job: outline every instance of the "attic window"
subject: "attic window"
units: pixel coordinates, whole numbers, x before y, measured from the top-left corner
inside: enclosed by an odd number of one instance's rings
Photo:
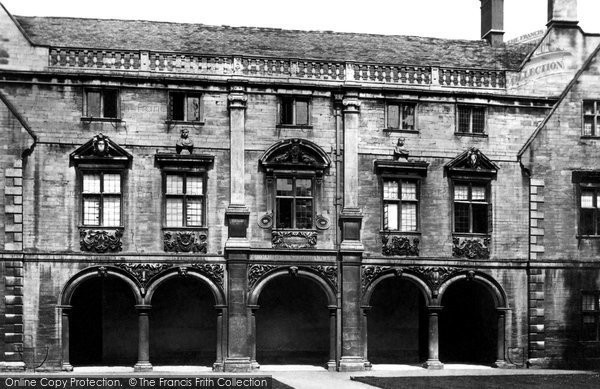
[[[389,103],[387,106],[387,130],[394,130],[415,131],[415,103]]]
[[[85,94],[84,117],[91,119],[119,119],[119,107],[118,90],[114,89],[93,89],[91,90],[86,90]]]
[[[203,121],[203,115],[202,96],[196,93],[176,92],[171,92],[169,95],[169,120],[174,121],[196,122],[197,123]]]
[[[591,136],[595,137],[600,136],[600,101],[583,101],[583,136]]]
[[[284,126],[310,126],[310,100],[306,98],[290,97],[285,96],[280,98],[279,105],[279,119],[278,124]]]
[[[462,134],[484,134],[485,130],[485,107],[460,105],[457,108],[457,133]]]

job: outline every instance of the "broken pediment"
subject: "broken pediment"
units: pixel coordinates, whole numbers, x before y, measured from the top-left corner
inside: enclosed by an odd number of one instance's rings
[[[260,164],[268,170],[312,170],[321,172],[330,166],[330,160],[326,153],[317,145],[307,140],[296,138],[278,141],[266,151],[260,159]]]
[[[116,164],[124,167],[129,166],[133,156],[109,138],[109,137],[100,133],[87,142],[70,154],[70,160],[73,165],[78,165],[86,163],[93,164]]]
[[[472,147],[459,155],[447,164],[446,163],[445,167],[449,175],[454,176],[458,175],[479,176],[483,176],[491,178],[495,177],[499,168],[498,166],[487,157],[478,149]]]

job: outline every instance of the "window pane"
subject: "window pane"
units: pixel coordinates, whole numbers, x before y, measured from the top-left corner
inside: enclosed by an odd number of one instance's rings
[[[486,199],[486,187],[480,186],[472,186],[472,200],[483,201],[487,200]]]
[[[594,210],[590,209],[583,209],[583,207],[580,211],[580,233],[584,235],[595,235],[594,226]]]
[[[384,181],[384,189],[383,198],[386,199],[398,199],[398,181]]]
[[[455,203],[454,205],[455,215],[454,213],[455,225],[455,232],[469,232],[469,204]]]
[[[592,191],[582,191],[581,194],[581,207],[584,208],[592,208],[594,207],[593,202],[594,192]]]
[[[469,187],[466,185],[456,185],[454,188],[454,199],[457,200],[467,200],[469,199],[468,195]]]
[[[388,120],[387,127],[395,129],[399,128],[399,106],[397,105],[389,105],[388,108]]]
[[[313,215],[312,199],[296,199],[296,228],[303,229],[307,229],[312,228],[312,213]]]
[[[473,233],[488,233],[488,208],[487,204],[480,204],[472,203],[473,217]]]
[[[394,203],[384,203],[384,229],[389,230],[398,230],[398,204]]]
[[[473,108],[472,111],[472,129],[473,133],[483,133],[485,128],[485,109],[480,107],[478,108]]]
[[[100,204],[99,197],[88,197],[86,196],[83,201],[83,224],[86,225],[96,225],[96,226],[100,225]]]
[[[185,107],[185,94],[181,93],[171,93],[171,120],[185,120],[185,113],[184,115]]]
[[[458,131],[461,132],[470,132],[470,113],[471,113],[470,109],[463,107],[458,107]]]
[[[407,104],[402,106],[402,129],[409,130],[413,130],[414,128],[414,114],[415,106],[411,104]]]
[[[305,125],[309,124],[308,115],[308,102],[306,101],[297,101],[296,104],[296,124],[299,125]]]
[[[277,196],[293,196],[293,179],[289,178],[278,178],[276,181],[277,192]]]
[[[312,196],[312,180],[310,179],[296,179],[296,195],[299,196],[303,196],[307,197]]]
[[[201,100],[200,102],[200,97],[196,96],[188,96],[187,101],[187,120],[190,121],[201,121],[200,106]]]
[[[590,115],[594,113],[594,102],[592,101],[585,101],[583,106],[584,108],[584,114],[586,115]]]
[[[415,182],[406,181],[402,181],[402,199],[405,200],[417,200],[417,186]]]
[[[292,228],[293,201],[293,199],[289,198],[277,198],[276,201],[277,213],[276,228]]]
[[[402,210],[401,231],[417,231],[417,204],[413,203],[402,203]]]
[[[586,117],[584,118],[583,135],[586,136],[591,136],[595,135],[594,126],[594,117],[592,116],[590,117]]]
[[[187,226],[202,226],[202,198],[188,198],[187,203],[186,216],[187,214]]]
[[[281,116],[280,121],[281,119],[281,124],[294,124],[293,121],[293,100],[291,99],[282,99],[281,106],[281,113],[280,111]]]
[[[95,118],[101,117],[101,96],[100,92],[96,92],[89,91],[87,94],[87,110],[86,115],[90,117],[97,117]]]
[[[169,227],[179,227],[183,226],[183,214],[182,216],[183,208],[183,199],[179,198],[175,199],[169,198],[166,203],[166,225]]]
[[[103,201],[103,226],[119,226],[120,224],[120,196],[104,196]]]
[[[86,174],[84,175],[83,176],[83,193],[100,193],[100,174]]]
[[[104,106],[103,117],[108,118],[118,118],[118,96],[117,91],[113,90],[103,91],[103,100]]]
[[[169,194],[183,194],[183,178],[182,176],[174,175],[167,175],[166,189],[166,193]]]
[[[588,310],[588,311],[597,309],[596,308],[595,303],[595,295],[591,294],[583,294],[582,297],[582,310]]]
[[[186,194],[191,195],[202,195],[203,193],[203,178],[200,176],[187,176],[186,185]]]
[[[104,185],[103,192],[106,193],[120,193],[121,191],[121,178],[120,174],[104,174]]]

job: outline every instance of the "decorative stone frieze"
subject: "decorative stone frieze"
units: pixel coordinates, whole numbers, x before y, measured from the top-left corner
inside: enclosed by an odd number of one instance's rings
[[[464,268],[444,267],[421,267],[417,266],[407,267],[377,266],[370,265],[366,266],[362,266],[361,282],[363,294],[371,283],[381,276],[387,273],[394,273],[395,276],[401,276],[406,273],[410,273],[415,275],[422,279],[431,288],[433,296],[436,297],[440,286],[447,280],[458,273],[465,272]],[[471,280],[475,277],[475,271],[468,271],[467,278]]]
[[[263,275],[279,267],[275,265],[254,264],[249,266],[248,271],[248,285],[251,289]]]
[[[199,270],[203,274],[205,275],[217,284],[223,287],[224,283],[224,266],[220,264],[195,263],[194,263],[192,267]]]
[[[317,233],[314,231],[272,231],[272,244],[274,248],[284,248],[295,249],[310,248],[316,246],[317,242]]]
[[[489,259],[490,255],[490,244],[491,238],[487,237],[482,238],[474,237],[453,237],[453,247],[452,252],[454,257],[460,258],[477,259]]]
[[[126,271],[134,277],[135,277],[142,287],[145,287],[150,279],[163,271],[172,267],[174,265],[167,263],[119,263],[114,265]]]
[[[122,251],[122,243],[121,239],[123,234],[123,229],[119,228],[115,229],[104,229],[100,230],[84,228],[79,228],[80,236],[80,247],[82,251],[99,253],[114,252]]]
[[[393,235],[389,233],[381,233],[382,247],[382,254],[386,256],[419,256],[419,247],[420,239],[416,237]]]
[[[196,253],[207,253],[207,234],[203,231],[188,231],[166,230],[163,232],[164,236],[164,248],[165,252],[182,252],[187,253],[191,252]]]
[[[338,288],[337,279],[337,266],[318,265],[316,266],[310,266],[310,269],[317,273],[323,277],[328,281],[337,289]]]

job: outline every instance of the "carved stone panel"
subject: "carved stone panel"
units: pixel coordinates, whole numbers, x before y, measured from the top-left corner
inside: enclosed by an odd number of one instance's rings
[[[248,271],[248,285],[250,289],[254,287],[258,280],[265,274],[272,270],[276,269],[279,266],[273,265],[258,264],[254,264],[249,266]]]
[[[381,233],[382,247],[382,254],[386,256],[419,256],[419,247],[420,239],[415,237],[411,238],[406,236],[392,235],[388,233]]]
[[[317,242],[317,233],[313,231],[272,231],[272,244],[274,248],[286,248],[293,249],[310,248],[315,246]]]
[[[126,271],[132,275],[140,283],[141,287],[142,294],[146,293],[145,292],[145,288],[149,280],[161,272],[172,267],[172,264],[156,263],[119,263],[114,265]]]
[[[337,289],[338,288],[337,279],[337,270],[336,266],[316,265],[318,266],[311,266],[310,269],[311,269],[323,277],[328,281]]]
[[[453,248],[452,252],[454,257],[472,259],[489,259],[490,255],[490,238],[488,237],[483,238],[471,237],[453,237]]]
[[[82,251],[99,253],[114,252],[118,252],[122,250],[122,243],[121,238],[123,233],[122,229],[106,230],[97,230],[84,228],[80,228],[80,248]]]
[[[207,234],[203,231],[188,231],[166,230],[164,233],[164,248],[165,252],[182,252],[187,253],[191,252],[198,253],[207,253]]]
[[[224,284],[224,266],[220,264],[194,263],[196,264],[192,264],[192,267],[198,270],[216,283],[222,287]]]

